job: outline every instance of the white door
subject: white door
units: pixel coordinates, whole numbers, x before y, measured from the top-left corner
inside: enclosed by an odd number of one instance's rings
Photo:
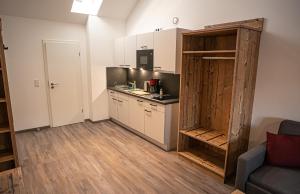
[[[45,49],[45,53],[46,75],[48,83],[49,89],[48,91],[50,111],[50,123],[52,127],[60,126],[74,123],[83,122],[84,118],[83,111],[81,78],[80,57],[80,48],[78,43],[71,42],[44,41]]]
[[[136,36],[127,36],[129,37],[125,37],[124,40],[125,52],[124,50],[125,66],[127,67],[136,68]]]
[[[154,36],[153,32],[151,32],[149,33],[141,34],[137,35],[137,50],[148,49],[153,49],[153,34]]]
[[[115,40],[114,58],[114,65],[123,67],[125,64],[125,55],[124,57],[125,53],[124,42],[124,38],[119,38]]]
[[[134,129],[144,134],[144,103],[142,99],[132,97],[130,98],[129,99],[129,126]]]
[[[118,120],[118,99],[117,95],[114,91],[110,91],[109,89],[109,116],[114,119]]]
[[[176,61],[176,37],[177,33],[175,28],[170,30],[165,30],[157,32],[154,32],[154,69],[159,70],[171,72],[175,73]]]
[[[118,101],[118,118],[120,122],[128,126],[129,124],[129,104],[128,100],[126,100],[119,98]]]
[[[150,108],[145,108],[145,135],[146,135],[155,140],[163,144],[164,144],[164,113],[157,110],[149,109]]]

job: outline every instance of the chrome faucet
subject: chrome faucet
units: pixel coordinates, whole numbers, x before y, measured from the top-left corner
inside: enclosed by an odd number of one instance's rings
[[[132,81],[134,82],[128,82],[128,83],[132,89],[136,89],[136,81]]]

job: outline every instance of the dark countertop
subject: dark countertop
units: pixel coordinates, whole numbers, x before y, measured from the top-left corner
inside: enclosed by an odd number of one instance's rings
[[[107,87],[108,90],[111,90],[122,93],[132,96],[140,98],[151,101],[164,105],[172,104],[180,102],[178,98],[174,99],[163,100],[159,100],[153,99],[151,95],[138,95],[125,91],[124,90],[124,89],[113,87]]]

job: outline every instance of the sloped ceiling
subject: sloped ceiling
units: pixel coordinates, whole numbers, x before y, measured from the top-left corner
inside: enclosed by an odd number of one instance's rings
[[[72,23],[85,24],[88,16],[83,14],[71,13],[70,11],[72,6],[73,0],[0,0],[0,15],[5,15],[22,17],[51,20],[55,21]],[[103,3],[101,7],[98,15],[104,17],[108,17],[117,19],[126,20],[132,10],[135,6],[138,0],[103,0]]]

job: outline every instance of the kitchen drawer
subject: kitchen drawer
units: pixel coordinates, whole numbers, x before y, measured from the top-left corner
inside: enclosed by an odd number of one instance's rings
[[[117,97],[117,92],[116,92],[112,90],[108,90],[109,96],[113,97]]]
[[[146,101],[145,101],[144,105],[146,109],[151,110],[153,110],[161,112],[165,112],[165,106],[154,102]]]
[[[118,95],[119,99],[123,100],[128,101],[130,96],[122,93],[118,93]]]

